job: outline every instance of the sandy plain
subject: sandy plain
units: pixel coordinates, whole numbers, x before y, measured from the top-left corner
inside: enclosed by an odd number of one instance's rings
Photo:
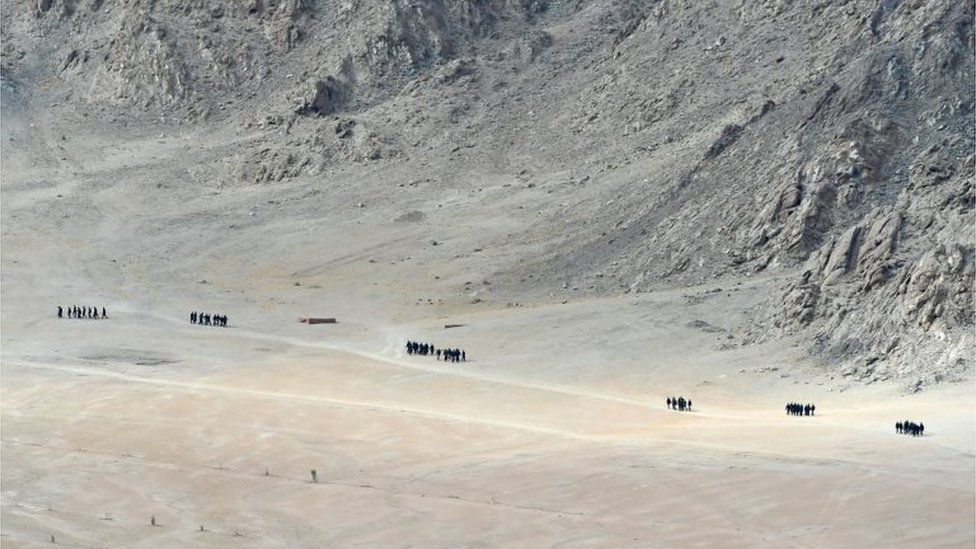
[[[491,300],[489,275],[512,254],[531,250],[532,240],[487,247],[529,226],[540,195],[503,199],[504,176],[480,175],[476,190],[456,191],[417,222],[397,221],[445,191],[409,197],[387,188],[389,174],[335,174],[327,197],[297,185],[206,190],[179,184],[179,171],[204,164],[246,136],[180,134],[65,138],[38,127],[31,131],[9,110],[4,135],[0,419],[2,423],[2,493],[0,541],[8,547],[95,547],[972,547],[976,541],[976,475],[973,383],[946,384],[907,396],[896,382],[860,386],[806,357],[802,340],[751,345],[734,330],[777,279],[746,279],[618,297],[569,299],[544,294],[518,302]],[[466,349],[469,360],[458,365],[405,354],[408,338]],[[105,305],[109,320],[58,320],[58,305]],[[186,317],[192,309],[228,313],[229,328],[193,327]],[[926,422],[924,438],[895,435],[894,423],[905,418]],[[817,403],[817,417],[788,417],[782,407],[788,400]],[[672,394],[693,398],[694,412],[667,412],[663,401]],[[338,317],[336,325],[306,326],[295,321],[306,314]]]

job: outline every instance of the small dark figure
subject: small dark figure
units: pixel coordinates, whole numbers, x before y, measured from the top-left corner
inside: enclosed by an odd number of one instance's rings
[[[106,309],[103,305],[102,310],[102,319],[106,319],[107,318],[107,314]]]
[[[920,422],[918,427],[919,429],[919,436],[925,435],[924,434],[924,423],[922,423]]]
[[[152,515],[151,518],[150,522],[151,526],[156,526],[156,520],[154,515]]]
[[[815,405],[811,404],[810,407],[810,414],[811,416],[815,415]]]
[[[57,314],[58,318],[63,318],[63,310],[61,306],[58,306],[57,309]]]
[[[462,361],[466,361],[466,354],[462,349],[461,354],[461,359]]]
[[[903,424],[900,422],[896,422],[895,426],[896,432],[896,433],[901,434],[903,430]]]
[[[690,411],[692,408],[692,401],[689,399],[687,403],[687,409]]]
[[[669,396],[666,400],[666,405],[669,410],[671,407],[672,401],[670,397]]]
[[[810,415],[810,405],[808,404],[803,407],[803,415],[808,416]]]
[[[190,320],[191,324],[196,324],[196,319],[197,317],[196,312],[191,312],[190,315]]]

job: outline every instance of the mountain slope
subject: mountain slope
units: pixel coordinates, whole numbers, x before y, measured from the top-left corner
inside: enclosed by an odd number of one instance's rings
[[[48,108],[82,112],[103,122],[151,127],[224,128],[258,137],[239,142],[220,162],[193,167],[187,176],[201,188],[243,188],[299,181],[328,195],[340,174],[371,173],[375,180],[427,181],[426,201],[451,192],[479,192],[486,181],[500,180],[509,193],[484,200],[509,200],[537,211],[529,227],[490,243],[503,252],[487,292],[500,300],[648,291],[669,286],[756,276],[780,277],[783,288],[752,314],[747,341],[800,333],[822,360],[866,381],[900,378],[911,386],[963,377],[972,371],[974,254],[973,6],[968,3],[882,0],[811,3],[788,1],[705,3],[686,1],[519,2],[355,1],[337,4],[309,1],[200,2],[173,0],[122,2],[45,0],[4,10],[3,81]],[[389,187],[363,182],[363,192],[380,200],[392,199]]]

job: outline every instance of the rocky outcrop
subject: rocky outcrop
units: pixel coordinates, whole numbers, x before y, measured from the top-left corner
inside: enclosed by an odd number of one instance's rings
[[[849,374],[869,380],[904,377],[913,390],[929,382],[953,379],[973,366],[964,349],[973,349],[972,320],[976,314],[973,295],[976,252],[972,238],[973,216],[972,199],[973,155],[948,166],[940,147],[932,147],[912,163],[910,182],[890,207],[878,207],[817,252],[806,262],[802,276],[788,285],[782,305],[769,304],[770,325],[763,325],[756,334],[761,338],[811,327],[818,335],[812,351],[832,361],[855,366],[869,360],[873,368],[847,368]],[[938,189],[929,194],[918,194],[918,187]],[[936,357],[952,360],[950,366]],[[956,374],[946,375],[947,366]]]

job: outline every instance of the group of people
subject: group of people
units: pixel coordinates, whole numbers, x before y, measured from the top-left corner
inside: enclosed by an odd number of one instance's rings
[[[458,349],[437,349],[433,344],[408,341],[406,345],[406,350],[409,355],[435,356],[439,360],[458,362],[467,360],[465,351]],[[58,306],[57,311],[58,318],[90,319],[107,319],[106,308],[102,307],[100,313],[98,307],[84,307],[72,306],[65,308]],[[190,323],[195,324],[219,326],[227,326],[228,319],[226,315],[190,312]],[[906,420],[895,424],[896,433],[914,436],[924,436],[924,424]],[[791,402],[784,406],[788,415],[811,416],[815,414],[816,405]],[[689,411],[693,408],[691,399],[687,399],[683,397],[667,397],[666,402],[668,409],[683,411]]]
[[[812,416],[815,412],[815,405],[811,404],[789,403],[785,407],[788,415],[807,416]]]
[[[918,423],[907,420],[903,422],[897,422],[895,426],[896,428],[896,433],[914,436],[922,436],[924,433],[924,424],[920,422]]]
[[[107,315],[105,307],[101,307],[101,314],[99,314],[98,307],[84,307],[72,306],[65,308],[58,306],[57,311],[58,318],[91,319],[103,319],[107,318]]]
[[[432,344],[411,341],[406,342],[406,350],[409,355],[435,356],[439,360],[443,359],[444,361],[457,362],[466,361],[466,352],[459,349],[441,349],[437,348]]]
[[[195,324],[219,326],[227,326],[228,317],[224,315],[190,312],[190,320],[191,324]]]
[[[409,355],[417,354],[422,356],[433,355],[437,349],[432,344],[416,342],[414,341],[408,341],[406,344],[406,350]]]
[[[454,362],[466,361],[466,354],[463,350],[457,349],[437,349],[436,351],[437,359],[440,360],[443,356],[443,360]]]
[[[666,400],[666,406],[670,409],[681,411],[691,411],[692,407],[692,402],[690,398],[686,400],[683,396],[681,397],[668,397]]]

